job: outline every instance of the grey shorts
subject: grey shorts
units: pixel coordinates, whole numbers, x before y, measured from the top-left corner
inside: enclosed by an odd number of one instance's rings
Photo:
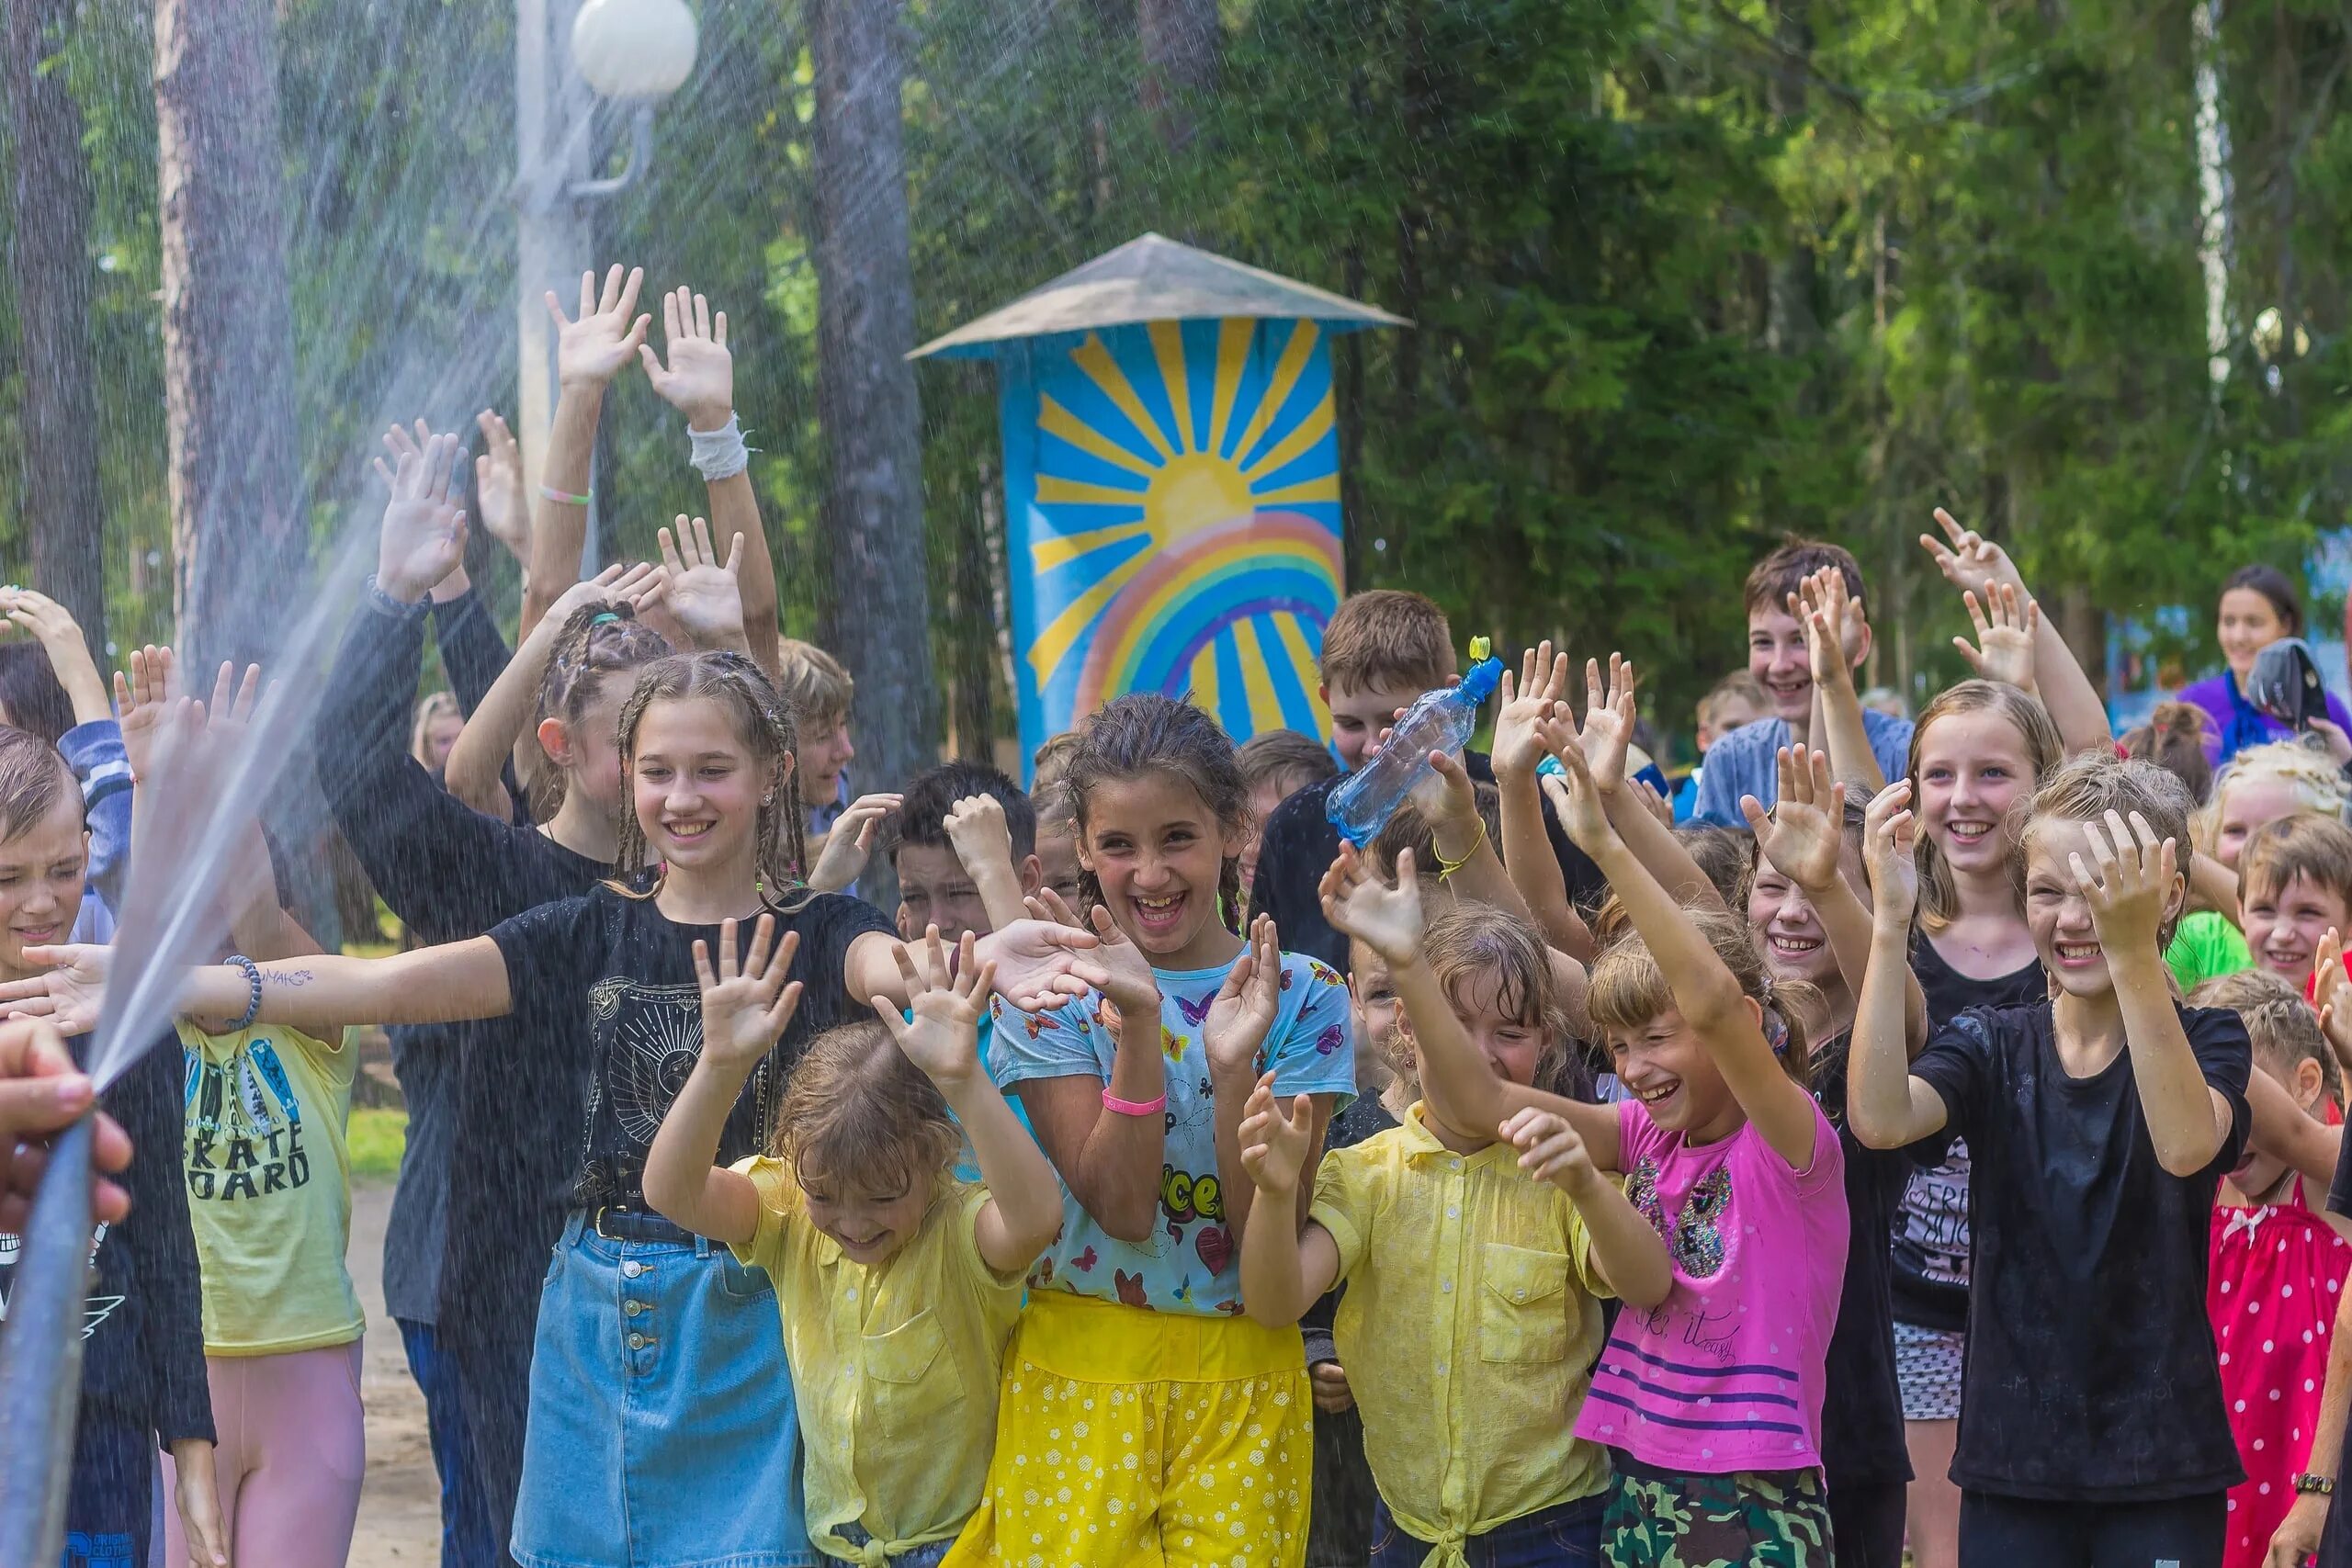
[[[1894,1325],[1896,1365],[1904,1417],[1907,1421],[1957,1420],[1960,1406],[1964,1338],[1963,1332],[1921,1327],[1898,1321]]]

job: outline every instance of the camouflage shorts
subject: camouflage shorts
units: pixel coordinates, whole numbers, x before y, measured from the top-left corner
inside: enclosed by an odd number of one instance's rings
[[[1832,1562],[1832,1530],[1821,1472],[1805,1471],[1662,1477],[1619,1474],[1601,1525],[1605,1559],[1611,1568],[1825,1568]]]

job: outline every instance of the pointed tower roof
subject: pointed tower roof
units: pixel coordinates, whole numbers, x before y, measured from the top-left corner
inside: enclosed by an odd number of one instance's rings
[[[1000,342],[1156,321],[1245,317],[1316,320],[1332,333],[1378,326],[1411,325],[1406,318],[1148,231],[991,312],[915,350],[910,356],[991,357]]]

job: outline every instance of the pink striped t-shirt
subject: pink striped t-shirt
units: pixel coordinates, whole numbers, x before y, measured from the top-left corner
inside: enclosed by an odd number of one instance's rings
[[[1623,1310],[1600,1359],[1577,1426],[1577,1436],[1623,1450],[1642,1464],[1681,1474],[1817,1468],[1826,1353],[1837,1318],[1849,1237],[1842,1153],[1836,1130],[1816,1107],[1815,1156],[1808,1170],[1792,1170],[1751,1122],[1716,1144],[1689,1146],[1682,1134],[1660,1129],[1636,1100],[1620,1102],[1621,1167],[1627,1174],[1627,1195],[1665,1240],[1673,1266],[1674,1286],[1659,1307]]]

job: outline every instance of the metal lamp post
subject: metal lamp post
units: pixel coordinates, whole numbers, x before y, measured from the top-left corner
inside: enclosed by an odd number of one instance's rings
[[[528,490],[536,494],[557,395],[555,332],[542,300],[550,289],[569,308],[581,276],[595,264],[589,209],[642,178],[650,162],[652,111],[691,74],[699,39],[694,14],[682,0],[517,0],[516,73],[519,438]],[[631,152],[622,173],[610,178],[591,178],[592,132],[599,96],[631,107]],[[597,528],[592,514],[585,536],[583,568],[593,572]]]

